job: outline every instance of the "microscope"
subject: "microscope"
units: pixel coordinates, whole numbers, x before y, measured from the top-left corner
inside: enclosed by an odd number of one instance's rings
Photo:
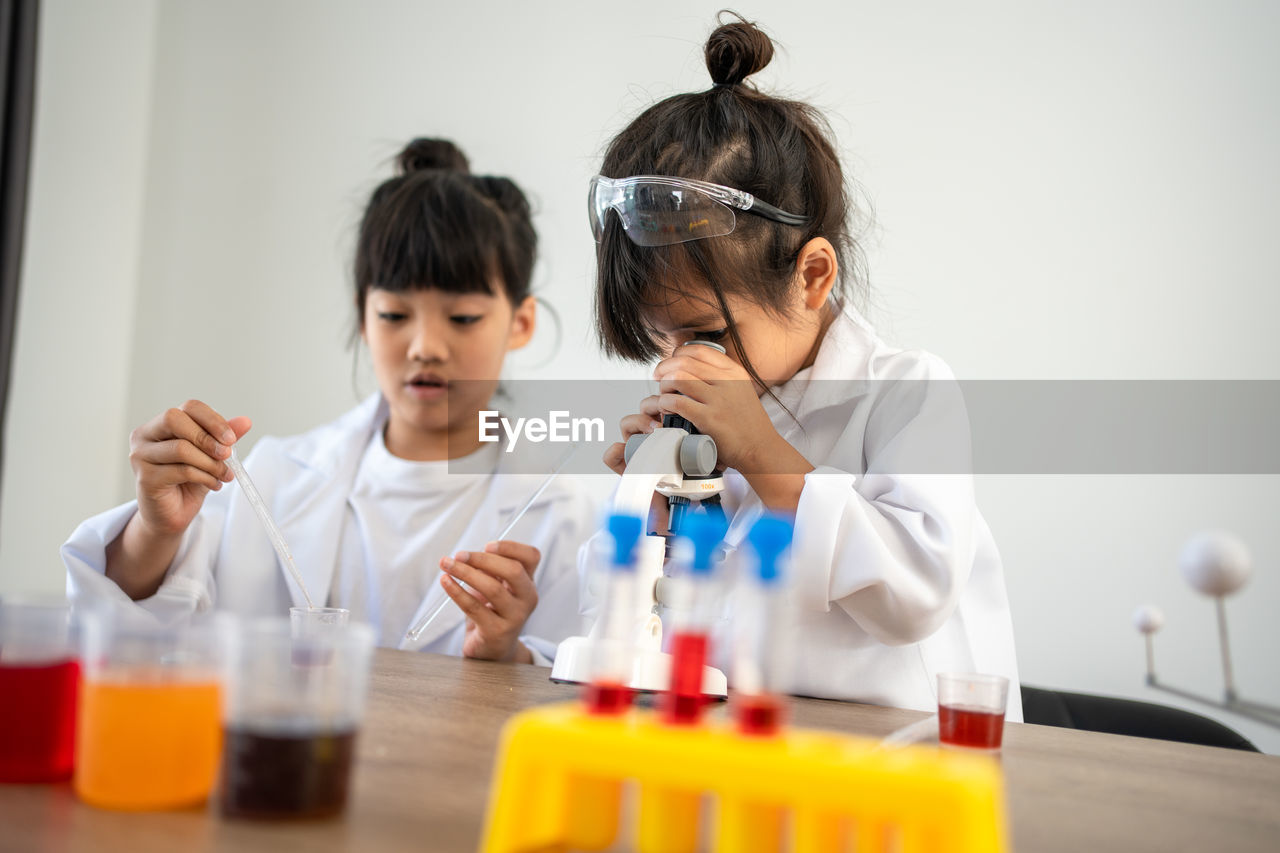
[[[648,434],[632,435],[626,443],[624,474],[614,497],[612,512],[647,519],[655,492],[667,498],[669,509],[668,536],[677,534],[685,514],[700,508],[724,516],[719,497],[724,487],[723,478],[715,473],[717,454],[715,441],[679,415],[665,414],[662,427]],[[635,643],[631,679],[627,686],[636,691],[659,692],[667,689],[672,655],[662,652],[663,626],[659,613],[670,597],[662,595],[669,580],[663,576],[668,552],[667,536],[648,531],[636,547]],[[599,636],[602,619],[598,619],[586,637],[569,637],[559,645],[550,677],[555,681],[586,683],[591,680],[591,651]],[[703,677],[703,694],[720,697],[727,695],[727,679],[722,671],[705,665]],[[704,345],[723,353],[724,347],[708,341],[691,341],[685,345]],[[597,566],[589,564],[589,590],[598,579]]]

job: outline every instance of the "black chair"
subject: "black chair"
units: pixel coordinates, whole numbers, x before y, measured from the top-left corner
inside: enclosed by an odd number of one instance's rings
[[[1216,721],[1188,711],[1158,704],[1111,697],[1053,690],[1021,685],[1024,721],[1029,723],[1197,744],[1259,752],[1256,746],[1234,730]]]

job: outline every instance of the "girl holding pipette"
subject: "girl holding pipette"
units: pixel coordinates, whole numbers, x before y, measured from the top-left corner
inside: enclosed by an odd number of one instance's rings
[[[526,345],[535,330],[536,304],[530,290],[536,243],[528,202],[509,179],[471,175],[461,151],[444,140],[415,140],[398,156],[399,173],[374,190],[360,226],[355,262],[354,293],[359,335],[370,356],[380,392],[337,420],[298,437],[259,440],[244,465],[298,565],[296,578],[286,571],[241,488],[232,487],[231,449],[251,428],[248,417],[228,418],[195,399],[163,413],[133,432],[131,462],[135,472],[137,500],[82,523],[62,549],[74,595],[133,604],[168,619],[214,608],[250,615],[284,615],[291,605],[341,606],[379,630],[380,644],[485,658],[548,662],[558,640],[574,632],[577,619],[573,554],[595,516],[590,502],[575,482],[558,478],[522,508],[542,478],[503,474],[499,445],[478,442],[477,412],[490,408],[506,352]],[[447,598],[454,602],[411,641],[405,633]],[[512,541],[489,541],[521,512]]]
[[[1012,630],[999,553],[975,504],[966,413],[948,367],[931,354],[895,349],[881,340],[849,301],[858,255],[845,181],[826,120],[810,105],[768,96],[748,82],[773,56],[772,40],[754,25],[739,19],[719,25],[704,47],[712,88],[665,99],[649,108],[612,140],[590,191],[591,224],[598,244],[597,325],[606,352],[639,362],[654,362],[659,391],[622,422],[622,439],[657,428],[664,413],[680,415],[714,438],[725,473],[724,505],[733,518],[726,542],[739,547],[753,521],[767,510],[794,515],[792,624],[785,627],[796,640],[791,692],[932,710],[934,674],[945,670],[996,672],[1017,683]],[[606,452],[605,463],[624,471],[624,443]],[[682,345],[692,340],[718,341],[728,352]],[[650,530],[665,526],[664,508],[656,508]],[[1011,690],[1010,720],[1021,717]]]

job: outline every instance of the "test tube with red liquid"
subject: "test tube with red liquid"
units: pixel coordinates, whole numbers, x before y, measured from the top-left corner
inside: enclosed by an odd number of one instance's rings
[[[635,568],[635,550],[643,528],[641,518],[618,514],[609,517],[608,526],[612,546],[600,618],[603,622],[600,634],[591,651],[591,680],[583,689],[582,699],[588,711],[593,714],[612,715],[623,713],[631,705],[632,691],[629,685],[634,654],[634,630],[636,585]]]
[[[726,533],[726,525],[718,518],[704,513],[686,516],[678,535],[685,541],[677,542],[676,574],[671,581],[675,599],[667,605],[673,622],[673,634],[670,650],[672,656],[669,689],[663,700],[663,718],[666,723],[692,726],[699,721],[705,703],[703,689],[704,670],[708,655],[709,633],[715,617],[715,607],[718,597],[713,571],[713,558]]]
[[[790,647],[787,641],[792,632],[785,631],[786,603],[783,586],[783,558],[792,541],[793,528],[790,521],[779,516],[765,515],[753,525],[747,536],[750,564],[736,591],[734,618],[735,623],[732,668],[734,683],[732,705],[738,729],[743,734],[765,736],[777,734],[785,723],[785,701],[781,683],[789,656]]]

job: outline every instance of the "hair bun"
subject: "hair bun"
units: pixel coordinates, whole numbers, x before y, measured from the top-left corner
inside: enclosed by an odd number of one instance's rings
[[[458,172],[466,174],[470,173],[469,161],[460,149],[449,140],[433,138],[418,138],[411,141],[400,153],[397,158],[397,166],[400,174],[408,174],[423,170],[438,169]]]
[[[738,20],[718,26],[709,37],[704,50],[706,64],[715,85],[730,86],[735,85],[767,66],[773,56],[774,50],[772,41],[762,30],[739,16]]]
[[[479,176],[474,179],[474,183],[484,195],[491,199],[506,213],[515,213],[528,220],[531,216],[531,209],[527,198],[521,189],[511,180],[505,177],[487,176]]]

